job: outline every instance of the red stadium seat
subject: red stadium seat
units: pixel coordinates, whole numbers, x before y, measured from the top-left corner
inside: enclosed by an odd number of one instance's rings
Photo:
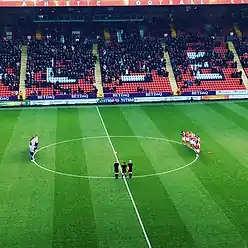
[[[0,67],[1,71],[0,88],[0,96],[5,97],[14,96],[18,94],[19,88],[20,65],[21,57],[21,51],[18,46],[18,45],[11,41],[6,40],[2,40],[1,42],[0,40]]]
[[[94,93],[95,91],[94,85],[95,81],[94,68],[95,66],[92,51],[92,46],[81,43],[75,44],[68,42],[66,44],[52,40],[48,41],[35,41],[31,42],[28,48],[28,53],[27,72],[29,75],[26,84],[26,94],[27,96],[40,94],[45,96],[50,95],[55,95],[64,94],[68,91],[70,94],[89,93]],[[61,78],[61,82],[59,82],[59,88],[55,88],[55,82],[50,82],[47,72],[47,68],[51,68],[51,72],[59,74],[53,77]],[[75,68],[80,68],[79,63],[85,63],[87,63],[84,71],[75,71]],[[66,74],[68,81],[64,80],[65,77],[61,77],[59,73]],[[64,46],[68,47],[64,50]],[[80,58],[84,58],[83,62]],[[82,68],[84,68],[84,64],[83,64]]]
[[[242,83],[240,86],[240,78],[235,78],[231,77],[231,73],[237,72],[237,68],[232,68],[233,60],[231,60],[227,62],[228,67],[221,68],[222,71],[224,76],[224,78],[220,80],[213,80],[210,75],[209,79],[203,80],[202,79],[199,86],[198,86],[194,83],[196,79],[191,73],[191,69],[192,69],[190,65],[189,64],[185,73],[184,73],[183,69],[181,65],[177,67],[181,70],[181,80],[177,82],[178,86],[181,90],[183,92],[196,92],[204,90],[241,90],[246,89],[244,85]],[[219,60],[223,60],[226,55],[228,51],[228,50],[227,46],[225,42],[221,42],[218,46],[214,47],[213,50],[215,52],[220,56]],[[194,45],[197,43],[188,43],[187,45],[188,49],[184,50],[185,55],[189,52],[195,52],[199,53],[202,52],[206,52],[208,51],[203,49],[197,50],[196,50]],[[185,85],[184,84],[185,81],[189,81],[193,83],[193,86],[190,86],[186,88],[180,88]],[[211,70],[209,69],[202,69],[202,73],[205,74],[211,74]],[[202,45],[200,44],[204,44],[200,42],[196,44]],[[214,66],[212,67],[220,68],[219,66]]]

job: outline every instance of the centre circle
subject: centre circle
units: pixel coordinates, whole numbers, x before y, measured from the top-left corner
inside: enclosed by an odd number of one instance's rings
[[[183,144],[177,141],[157,137],[141,136],[96,136],[94,137],[82,137],[74,139],[66,140],[47,145],[43,147],[42,147],[36,151],[34,156],[36,156],[40,151],[63,144],[74,142],[82,140],[88,140],[111,139],[140,139],[145,141],[159,141],[181,145],[183,145]],[[80,175],[68,173],[63,172],[50,169],[41,165],[34,159],[33,163],[39,168],[44,170],[55,174],[64,176],[80,178],[97,179],[111,179],[114,177],[112,176],[100,176]],[[172,173],[183,169],[195,163],[198,158],[195,154],[194,159],[190,162],[182,166],[160,172],[154,173],[149,174],[145,173],[141,175],[134,175],[133,178],[143,178],[157,176]],[[164,155],[162,150],[161,152],[163,156],[166,156],[166,152]],[[149,142],[148,143],[143,145],[149,145]],[[118,153],[117,156],[119,156]]]

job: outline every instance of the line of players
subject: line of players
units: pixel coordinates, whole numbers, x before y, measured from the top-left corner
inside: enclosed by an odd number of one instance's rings
[[[33,161],[34,159],[34,154],[35,152],[38,148],[39,139],[37,135],[36,135],[32,137],[31,138],[29,142],[29,148],[30,160]]]
[[[186,131],[181,131],[182,143],[187,146],[194,150],[197,156],[198,157],[200,153],[200,137],[192,132]]]
[[[127,162],[123,162],[121,166],[122,179],[123,177],[127,177],[127,171],[130,179],[132,178],[133,170],[133,165],[132,160],[129,160],[128,164],[125,163]],[[118,161],[117,160],[114,164],[114,170],[115,178],[118,179],[119,175],[119,171],[120,165]]]

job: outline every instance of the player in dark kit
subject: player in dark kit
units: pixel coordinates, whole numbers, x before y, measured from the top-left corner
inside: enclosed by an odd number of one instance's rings
[[[129,160],[128,167],[129,178],[131,179],[132,177],[133,169],[133,165],[132,160]]]
[[[122,179],[123,177],[124,175],[126,178],[127,166],[125,162],[123,162],[122,166],[121,164],[122,172]]]
[[[116,161],[114,164],[114,170],[115,178],[118,179],[119,171],[119,163]]]

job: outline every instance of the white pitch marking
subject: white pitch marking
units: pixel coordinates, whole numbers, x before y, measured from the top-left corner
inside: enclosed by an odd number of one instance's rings
[[[34,158],[34,160],[32,162],[38,167],[49,172],[51,172],[59,175],[73,177],[80,178],[97,179],[111,179],[114,177],[108,177],[90,176],[78,175],[74,174],[66,173],[52,170],[42,166],[37,163]],[[62,141],[50,144],[39,149],[35,151],[34,156],[35,158],[36,153],[47,148],[60,144],[67,143],[80,140],[94,139],[107,138],[106,136],[96,136],[94,137],[84,137],[73,139]]]
[[[113,177],[109,177],[107,176],[103,177],[99,176],[89,176],[79,175],[61,172],[52,170],[47,168],[40,165],[34,160],[35,161],[32,161],[35,165],[41,169],[60,175],[65,176],[80,178],[97,179],[113,179]],[[189,163],[183,166],[170,170],[167,171],[150,174],[145,175],[133,176],[133,178],[143,178],[157,176],[167,174],[174,172],[179,171],[195,163],[198,158],[199,157],[195,157],[195,159]],[[57,145],[76,141],[81,140],[98,139],[103,138],[107,138],[107,136],[96,136],[94,137],[83,137],[67,140],[62,141],[50,144],[43,147],[42,147],[35,152],[35,154],[44,149]],[[141,136],[110,136],[110,138],[131,138],[150,139],[164,141],[174,143],[181,145],[183,144],[180,142],[157,137]]]
[[[135,202],[132,194],[126,179],[124,175],[123,179],[132,203],[136,214],[141,227],[143,233],[146,241],[149,248],[152,248],[151,244],[146,231],[140,215]],[[101,121],[106,134],[109,141],[110,145],[112,149],[117,162],[119,163],[119,166],[121,170],[120,163],[120,162],[116,153],[116,151],[114,147],[112,142],[105,124],[101,114],[98,107],[96,107],[97,111]]]
[[[0,188],[11,188],[13,186],[7,185],[1,185]]]

